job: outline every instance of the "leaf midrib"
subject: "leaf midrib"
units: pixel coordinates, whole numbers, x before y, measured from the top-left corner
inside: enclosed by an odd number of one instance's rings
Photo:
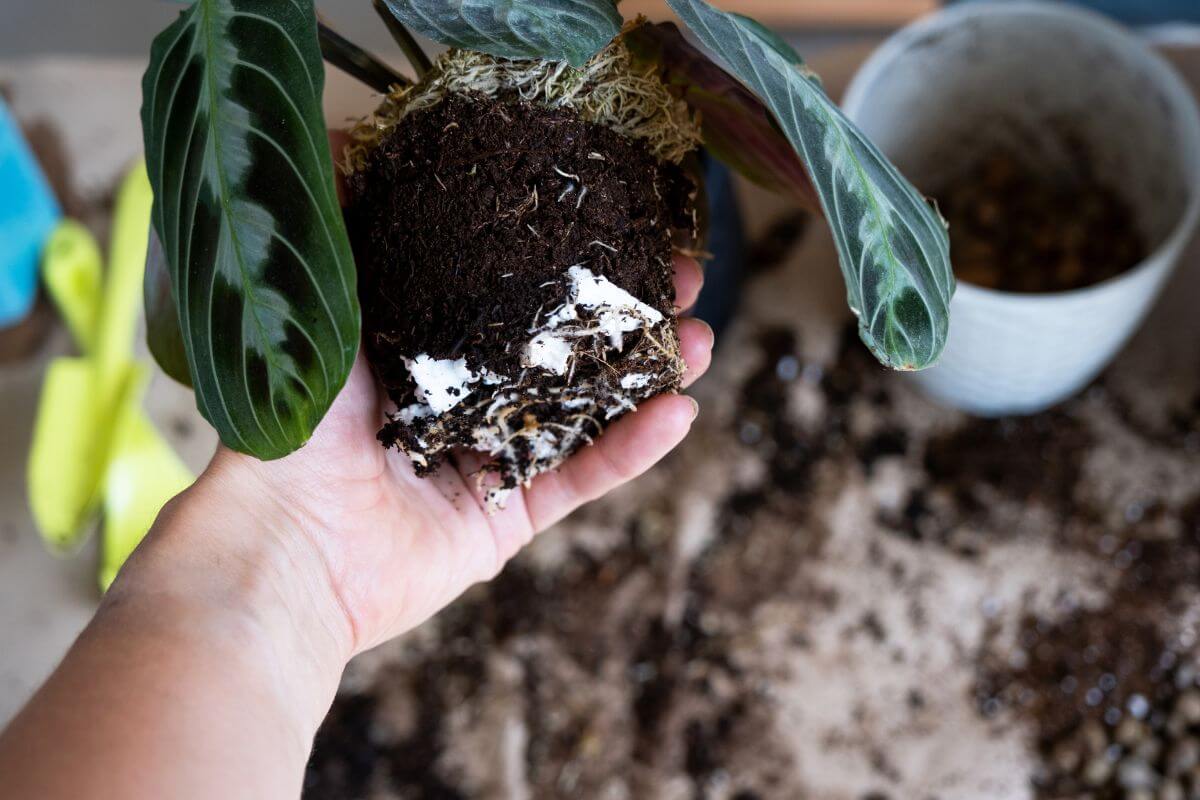
[[[703,0],[670,0],[671,4],[739,79],[772,107],[774,118],[788,120],[793,145],[810,167],[824,162],[830,168],[819,197],[831,221],[852,306],[858,312],[862,336],[881,361],[896,368],[912,369],[933,363],[945,344],[949,298],[954,293],[945,236],[923,197],[830,101],[789,46],[779,50],[757,23],[730,12],[722,12]],[[920,313],[902,317],[899,302],[913,291]],[[811,153],[801,130],[819,134],[821,154]],[[873,286],[869,308],[864,305],[868,272]],[[778,86],[787,100],[766,89]],[[901,253],[911,245],[911,259],[901,258]],[[843,204],[852,217],[840,217]]]
[[[885,284],[879,296],[888,298],[887,302],[881,302],[879,310],[883,310],[887,330],[902,335],[912,356],[916,357],[915,345],[897,318],[893,303],[899,280],[898,272],[902,269],[893,244],[894,226],[885,223],[882,206],[872,183],[868,178],[859,159],[855,155],[839,121],[817,94],[819,90],[801,74],[797,73],[797,81],[801,89],[815,99],[811,106],[821,118],[827,130],[832,130],[839,146],[846,155],[870,215],[877,221],[887,262],[883,264]],[[783,74],[785,82],[791,82],[793,66],[780,54],[756,38],[751,38],[749,43],[757,47],[761,55]],[[767,85],[755,59],[746,59],[761,86]],[[747,33],[741,26],[732,25],[743,46],[752,33]],[[715,41],[719,41],[707,20],[697,15]],[[863,297],[863,274],[858,274],[859,296]],[[868,250],[864,243],[859,242],[865,254]],[[886,353],[890,361],[892,354]],[[912,364],[903,364],[911,368]]]
[[[312,185],[308,182],[294,159],[277,139],[258,126],[247,124],[244,129],[247,133],[258,137],[273,147],[295,175],[320,220],[322,232],[335,258],[340,285],[348,306],[352,304],[351,292],[345,278],[345,270],[341,254],[320,203],[314,194]],[[304,132],[304,137],[315,162],[321,161],[318,146],[292,94],[286,90],[279,78],[260,65],[239,56],[233,60],[233,66],[254,71],[274,85],[280,97],[287,102]],[[311,282],[330,321],[330,325],[337,342],[339,356],[344,361],[347,347],[329,300],[312,271],[312,265],[300,255],[293,243],[278,230],[274,229],[267,232],[290,249]],[[279,22],[263,15],[238,10],[235,15],[266,24],[275,29],[289,45],[298,62],[304,69],[309,87],[315,95],[319,95],[311,72],[294,40]],[[312,342],[314,353],[320,361],[327,393],[332,383],[323,352]],[[321,184],[325,201],[331,200],[328,190],[330,182],[324,180]],[[305,391],[317,402],[306,384]]]
[[[201,19],[200,26],[205,49],[204,79],[211,110],[208,116],[209,135],[213,147],[214,169],[219,186],[218,197],[229,233],[247,302],[251,307],[251,316],[261,342],[266,342],[265,331],[257,313],[257,302],[253,285],[246,271],[241,246],[236,227],[233,223],[234,214],[228,203],[229,190],[226,182],[220,138],[217,134],[216,123],[220,106],[214,73],[216,51],[213,32],[215,11],[211,7],[211,0],[199,0]],[[211,360],[215,387],[230,424],[240,438],[244,439],[224,396],[219,377],[216,373],[216,358]],[[271,406],[279,431],[283,435],[286,449],[287,436],[275,406],[274,384],[269,374],[267,383]],[[274,438],[269,434],[259,418],[253,403],[248,403],[257,426],[272,448],[279,448]],[[280,371],[270,347],[263,347],[261,354],[272,372]],[[207,319],[210,349],[213,345],[211,309]],[[245,349],[243,342],[242,355],[244,380],[246,366]],[[216,274],[210,280],[210,295],[212,282]]]
[[[892,227],[884,222],[884,216],[873,186],[851,148],[837,119],[826,107],[818,95],[812,105],[825,122],[827,130],[832,130],[841,148],[846,155],[872,215],[876,220],[882,235],[888,261],[885,272],[886,287],[882,296],[894,299],[893,294],[896,289],[897,273],[901,268],[892,243]],[[752,42],[758,49],[767,60],[777,59],[784,62],[781,71],[786,81],[791,82],[794,69],[780,54],[756,40]],[[884,308],[889,330],[898,327],[892,302],[884,302]],[[805,92],[816,95],[818,90],[796,70],[796,78]],[[762,75],[753,59],[747,60],[761,84],[767,86]],[[739,26],[736,30],[740,40],[746,35]],[[863,295],[862,274],[859,278],[859,294]],[[859,242],[864,252],[868,250],[865,244]],[[913,346],[910,339],[908,345],[911,351]]]

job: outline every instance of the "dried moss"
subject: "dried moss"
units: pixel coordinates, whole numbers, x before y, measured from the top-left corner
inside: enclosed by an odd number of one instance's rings
[[[558,109],[576,111],[584,121],[599,123],[625,136],[643,142],[657,159],[677,164],[701,145],[701,132],[686,104],[672,95],[652,67],[638,66],[624,41],[618,38],[579,70],[563,62],[508,60],[472,51],[452,49],[440,57],[423,81],[411,87],[394,87],[374,113],[360,121],[350,132],[351,144],[346,148],[342,168],[348,175],[362,170],[368,155],[391,130],[411,112],[437,104],[448,95],[477,92],[498,99],[509,97]]]

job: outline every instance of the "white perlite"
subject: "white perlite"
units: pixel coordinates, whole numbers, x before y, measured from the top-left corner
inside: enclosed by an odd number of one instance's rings
[[[664,319],[662,314],[602,276],[597,275],[583,265],[576,265],[568,268],[567,275],[570,282],[567,302],[552,313],[547,320],[547,326],[551,329],[556,329],[569,322],[579,319],[579,306],[592,311],[597,318],[595,323],[599,332],[608,337],[610,347],[621,350],[623,334],[660,323]]]
[[[398,417],[405,425],[410,425],[417,420],[436,416],[436,412],[429,406],[423,403],[414,403],[399,410]]]
[[[536,367],[561,375],[566,374],[573,352],[574,340],[604,336],[608,341],[608,347],[621,351],[624,334],[659,325],[665,319],[660,312],[602,276],[597,275],[583,265],[574,265],[567,270],[568,290],[565,302],[549,314],[542,325],[531,330],[537,334],[525,348],[523,363],[527,366]],[[572,325],[580,321],[580,308],[592,313],[593,321],[588,324]],[[622,388],[641,388],[635,385]]]
[[[483,368],[478,374],[468,368],[465,358],[453,359],[436,359],[426,354],[421,354],[413,359],[404,358],[404,362],[416,387],[416,394],[423,403],[405,408],[401,412],[409,421],[446,412],[458,405],[473,391],[469,386],[482,380],[486,385],[498,385],[507,379]]]
[[[524,366],[539,368],[560,375],[565,374],[573,352],[571,343],[568,339],[559,336],[549,331],[543,331],[533,338],[526,347],[523,362]]]
[[[620,384],[623,389],[639,389],[648,385],[653,378],[652,375],[641,373],[633,373],[623,376],[620,381]]]
[[[455,359],[435,359],[426,354],[420,354],[414,359],[405,359],[404,362],[416,387],[417,396],[436,413],[444,413],[462,402],[471,391],[468,387],[471,383],[478,381],[478,376],[467,367],[465,358]]]
[[[464,359],[437,359],[426,353],[405,360],[418,400],[399,410],[393,419],[415,428],[416,448],[406,451],[418,466],[428,466],[431,456],[445,449],[446,426],[456,417],[474,421],[469,434],[471,446],[511,468],[520,464],[516,483],[526,485],[537,475],[559,466],[567,455],[593,439],[610,419],[631,410],[657,386],[664,387],[683,372],[670,320],[664,314],[580,263],[567,269],[560,283],[565,289],[561,304],[544,314],[539,309],[528,332],[533,336],[521,349],[521,372],[513,378],[496,374],[483,367],[473,372]],[[541,423],[526,410],[532,405],[558,406],[569,413],[565,417]],[[486,488],[488,509],[501,508],[511,489],[501,485]],[[599,377],[578,378],[576,363],[596,361],[609,366]],[[532,369],[565,377],[562,385],[534,386]],[[639,371],[621,376],[620,363],[625,358],[637,358]],[[626,350],[625,334],[643,332],[619,359],[611,352]]]

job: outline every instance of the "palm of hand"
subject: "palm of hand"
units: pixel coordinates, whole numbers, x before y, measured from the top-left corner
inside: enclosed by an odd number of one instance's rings
[[[462,454],[430,479],[418,479],[405,455],[384,450],[376,440],[387,403],[361,353],[346,385],[311,441],[300,451],[267,466],[225,450],[216,461],[232,461],[252,471],[318,551],[353,628],[356,651],[362,651],[420,624],[478,581],[491,579],[532,537],[580,506],[642,473],[682,440],[695,416],[695,402],[680,396],[660,396],[611,426],[595,443],[574,456],[559,471],[539,476],[529,488],[513,492],[500,512],[487,514],[475,474],[481,462],[476,454]],[[713,333],[700,321],[684,319],[679,328],[682,350],[689,367],[685,383],[695,380],[708,367]],[[703,280],[694,260],[676,259],[676,302],[685,308],[693,303]]]

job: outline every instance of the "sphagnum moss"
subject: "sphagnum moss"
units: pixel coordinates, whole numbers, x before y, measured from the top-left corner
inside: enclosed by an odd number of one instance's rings
[[[655,66],[639,66],[623,39],[618,38],[578,71],[564,62],[508,60],[473,51],[452,49],[443,54],[419,84],[394,87],[375,112],[350,129],[351,143],[343,153],[342,168],[349,175],[364,168],[366,155],[410,113],[439,103],[448,95],[477,93],[496,98],[511,97],[550,108],[572,111],[585,121],[601,124],[625,136],[645,143],[655,157],[678,165],[702,144],[700,129],[686,103],[672,95],[660,79]]]

